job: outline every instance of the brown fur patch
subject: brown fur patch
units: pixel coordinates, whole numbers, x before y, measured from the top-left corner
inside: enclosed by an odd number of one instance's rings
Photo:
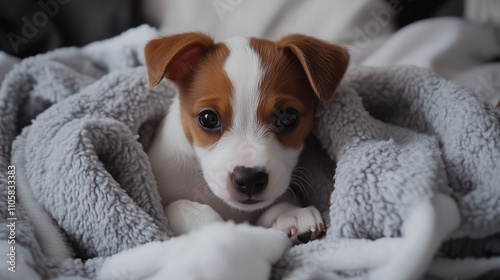
[[[195,72],[191,84],[180,91],[181,115],[182,121],[186,136],[191,144],[201,147],[206,147],[215,144],[226,130],[230,127],[232,116],[232,109],[231,105],[232,89],[231,83],[224,71],[224,64],[229,54],[229,50],[224,44],[218,43],[208,51]],[[202,129],[198,123],[198,114],[204,109],[213,109],[219,116],[222,126],[220,131],[212,132],[208,132]]]
[[[151,88],[155,86],[165,77],[171,80],[179,86],[188,83],[190,77],[197,65],[206,50],[211,48],[214,44],[213,39],[205,34],[193,32],[191,33],[183,33],[171,36],[159,38],[151,41],[145,46],[145,58],[148,71],[149,87]]]
[[[282,109],[291,108],[297,110],[300,116],[298,125],[292,131],[278,132],[274,132],[279,142],[285,147],[293,149],[298,149],[303,144],[304,140],[312,131],[315,108],[318,100],[298,59],[291,53],[279,48],[274,42],[260,39],[252,38],[250,42],[251,47],[260,55],[262,67],[266,70],[263,76],[260,87],[261,95],[261,100],[258,109],[257,115],[260,122],[271,125],[278,112]]]
[[[299,34],[292,34],[282,38],[275,43],[279,48],[291,52],[298,60],[301,64],[310,83],[317,97],[323,102],[327,103],[331,101],[336,89],[340,83],[347,69],[349,62],[349,54],[345,48],[308,36]]]

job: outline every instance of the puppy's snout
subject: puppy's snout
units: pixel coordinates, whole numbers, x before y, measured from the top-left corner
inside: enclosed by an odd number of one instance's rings
[[[248,195],[248,197],[258,194],[264,190],[267,186],[268,182],[268,174],[264,167],[256,167],[250,168],[239,166],[235,167],[231,176],[233,187],[241,193]]]

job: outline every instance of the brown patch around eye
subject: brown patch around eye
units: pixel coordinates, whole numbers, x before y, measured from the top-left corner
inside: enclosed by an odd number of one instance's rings
[[[182,122],[186,136],[191,144],[200,147],[208,147],[216,143],[222,135],[231,125],[232,111],[230,102],[232,94],[232,88],[231,83],[224,70],[224,64],[229,54],[228,48],[222,44],[216,44],[213,49],[206,56],[194,78],[190,87],[180,93]],[[220,131],[207,131],[200,127],[198,120],[198,115],[205,109],[210,109],[216,112],[221,123],[221,127]]]
[[[270,41],[252,38],[250,44],[254,50],[258,53],[261,58],[261,62],[263,67],[266,71],[260,84],[261,98],[257,113],[259,121],[265,124],[273,125],[272,120],[280,110],[288,108],[294,109],[299,112],[299,119],[297,125],[291,130],[282,132],[274,131],[276,138],[284,147],[292,149],[299,149],[312,130],[315,107],[317,103],[317,98],[299,61],[293,56],[281,49],[278,49],[275,43]]]
[[[300,100],[293,96],[285,94],[273,93],[262,97],[259,105],[257,114],[260,122],[264,124],[272,124],[272,122],[279,114],[281,110],[286,109],[292,109],[297,111],[301,116],[305,110],[304,106]]]

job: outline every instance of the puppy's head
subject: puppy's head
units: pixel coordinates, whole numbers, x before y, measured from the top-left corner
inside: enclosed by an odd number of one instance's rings
[[[187,139],[194,148],[201,165],[204,177],[213,193],[235,208],[251,211],[268,206],[286,191],[290,183],[292,172],[296,164],[305,139],[312,130],[315,107],[318,100],[325,102],[330,101],[348,66],[349,56],[345,49],[304,35],[289,35],[276,42],[253,38],[234,38],[215,44],[213,39],[201,33],[185,33],[150,41],[146,47],[145,54],[150,86],[155,86],[165,77],[175,83],[179,92],[182,125]]]

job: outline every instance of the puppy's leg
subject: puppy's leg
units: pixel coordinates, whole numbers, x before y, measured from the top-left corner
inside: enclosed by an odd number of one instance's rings
[[[184,234],[199,228],[207,224],[223,220],[217,212],[208,205],[186,200],[178,200],[169,204],[168,206],[164,208],[164,212],[167,218],[170,228],[175,235],[179,235]]]
[[[264,227],[279,229],[287,233],[294,243],[305,243],[317,238],[326,231],[320,212],[314,206],[304,207],[306,208],[299,207],[289,202],[280,202],[273,205],[262,214],[257,221],[256,224]]]

